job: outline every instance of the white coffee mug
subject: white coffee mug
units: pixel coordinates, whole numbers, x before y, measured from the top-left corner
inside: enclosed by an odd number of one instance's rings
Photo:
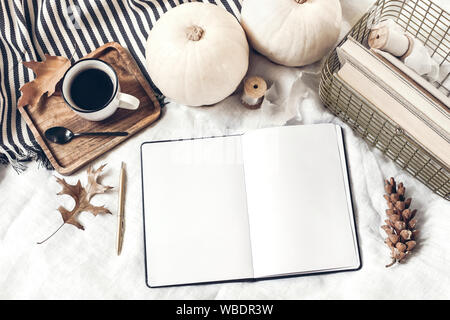
[[[117,74],[113,68],[107,63],[98,59],[90,58],[92,59],[84,59],[80,60],[71,66],[65,73],[62,84],[62,95],[66,103],[76,114],[85,119],[92,121],[101,121],[113,115],[118,108],[121,108],[131,110],[136,110],[140,104],[139,99],[129,94],[121,93]],[[71,88],[74,80],[80,73],[90,69],[96,69],[102,71],[108,75],[112,82],[112,92],[108,102],[103,105],[99,105],[98,107],[87,109],[82,106],[76,104],[72,95]]]

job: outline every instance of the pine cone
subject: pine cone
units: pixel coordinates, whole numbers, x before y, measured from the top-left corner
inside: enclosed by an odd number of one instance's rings
[[[390,178],[390,180],[385,180],[385,190],[387,194],[384,195],[388,205],[386,212],[389,219],[385,220],[386,225],[380,227],[386,232],[387,236],[385,242],[391,250],[391,254],[392,262],[385,267],[390,267],[396,263],[400,263],[409,255],[416,245],[416,237],[419,232],[415,229],[417,221],[415,218],[416,210],[411,211],[410,207],[411,203],[411,198],[405,199],[405,188],[402,183],[399,183],[397,187],[394,178]]]

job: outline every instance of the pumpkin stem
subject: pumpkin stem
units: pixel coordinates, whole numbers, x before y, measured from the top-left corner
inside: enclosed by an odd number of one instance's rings
[[[204,33],[204,31],[201,27],[194,25],[192,26],[187,28],[186,33],[188,39],[192,41],[200,41]]]
[[[304,3],[308,1],[306,0],[294,0],[299,4],[303,4]]]

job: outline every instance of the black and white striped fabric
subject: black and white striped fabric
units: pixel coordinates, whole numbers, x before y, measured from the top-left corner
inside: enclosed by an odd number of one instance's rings
[[[20,94],[19,87],[34,78],[33,72],[22,65],[21,61],[35,60],[40,62],[46,54],[69,57],[73,62],[108,42],[115,41],[128,48],[147,77],[144,66],[145,58],[145,43],[150,30],[162,14],[171,8],[193,0],[0,0],[0,50],[1,54],[0,67],[0,164],[10,163],[18,170],[25,169],[21,162],[32,159],[39,160],[47,166],[49,165],[43,153],[16,107]],[[202,0],[222,6],[238,18],[241,7],[241,0]]]

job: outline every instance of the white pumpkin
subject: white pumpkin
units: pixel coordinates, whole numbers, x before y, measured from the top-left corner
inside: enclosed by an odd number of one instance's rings
[[[330,51],[337,40],[340,33],[342,18],[342,12],[339,0],[243,0],[241,23],[252,46],[258,51],[276,63],[288,66],[304,66],[320,60]]]
[[[190,106],[198,106],[214,104],[226,98],[234,92],[247,72],[249,63],[249,48],[245,33],[236,18],[221,7],[209,3],[193,2],[183,4],[171,9],[158,20],[148,37],[146,49],[146,66],[152,80],[164,95],[178,103]]]

